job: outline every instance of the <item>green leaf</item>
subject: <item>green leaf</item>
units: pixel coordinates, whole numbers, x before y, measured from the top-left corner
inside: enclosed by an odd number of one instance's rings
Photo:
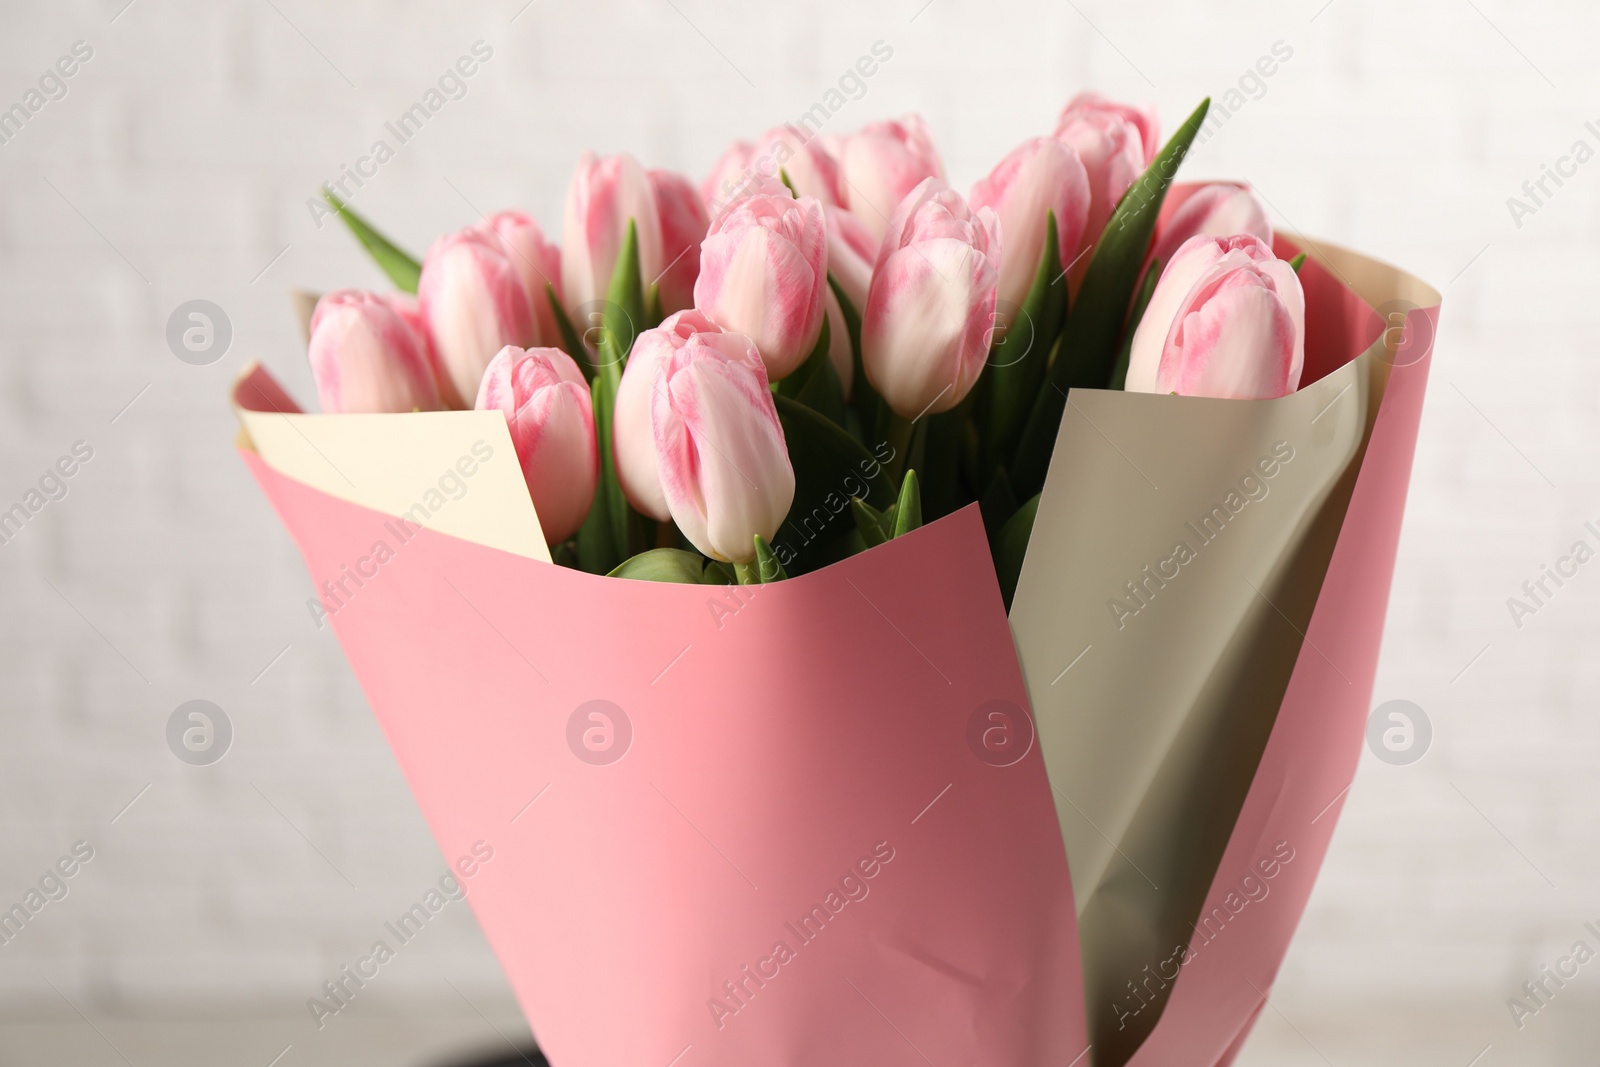
[[[420,262],[394,244],[374,228],[362,217],[344,203],[324,185],[323,194],[363,247],[400,290],[413,294],[417,293],[421,267]]]
[[[794,198],[798,200],[800,195],[797,190],[793,182],[787,173],[786,169],[780,167],[779,174],[779,178]]]
[[[599,346],[596,371],[590,384],[596,437],[601,463],[600,477],[591,511],[578,535],[580,554],[585,569],[595,573],[607,573],[629,556],[637,523],[622,493],[616,473],[612,435],[616,393],[638,323],[642,321],[643,294],[636,228],[631,219],[613,273],[602,317],[603,331]]]
[[[599,347],[601,365],[614,364],[619,378],[635,338],[642,331],[645,318],[645,295],[640,262],[637,229],[631,218],[614,268],[602,314],[603,332]]]
[[[1029,542],[1040,499],[1037,493],[1025,503],[1001,528],[994,549],[996,573],[1005,606],[1009,613]]]
[[[1123,391],[1130,361],[1133,338],[1158,282],[1162,265],[1159,260],[1152,260],[1146,272],[1124,331],[1124,336],[1108,388]]]
[[[980,509],[992,551],[997,543],[1000,530],[1017,509],[1017,500],[1010,480],[1003,468],[996,468],[990,481],[979,501]]]
[[[1067,276],[1060,263],[1057,224],[1053,211],[1047,211],[1045,244],[1030,291],[991,351],[987,368],[983,408],[981,468],[990,468],[999,463],[1009,464],[1047,370],[1047,363],[1068,311]]]
[[[808,357],[792,374],[775,384],[777,393],[799,401],[843,427],[845,423],[845,404],[842,393],[842,386],[828,354],[830,342],[830,325],[825,315],[817,341]]]
[[[851,497],[851,508],[858,530],[867,548],[876,547],[892,537],[892,524],[888,522],[886,514],[868,505],[858,497]]]
[[[1289,264],[1294,271],[1298,274],[1307,257],[1307,253],[1303,251],[1290,260]]]
[[[703,557],[696,553],[670,548],[659,548],[646,551],[630,558],[609,572],[607,576],[637,580],[686,584],[706,584]]]
[[[788,577],[770,545],[762,536],[755,535],[754,540],[756,552],[756,566],[759,579],[764,584],[782,580]]]
[[[547,281],[545,286],[546,296],[561,335],[562,347],[577,363],[586,380],[592,383],[595,375],[595,369],[588,353],[560,301],[552,283]]]
[[[917,476],[914,470],[907,470],[894,511],[892,537],[899,537],[916,529],[922,525],[920,494]]]
[[[851,340],[853,367],[850,406],[857,414],[864,437],[870,441],[883,440],[880,424],[886,425],[887,408],[866,377],[861,354],[861,310],[855,307],[835,277],[830,273],[828,282],[839,305]]]
[[[1041,490],[1070,388],[1106,388],[1118,354],[1118,343],[1167,189],[1204,121],[1210,102],[1208,98],[1181,124],[1144,173],[1124,194],[1094,249],[1074,305],[1067,316],[1059,355],[1048,375],[1048,384],[1040,391],[1025,426],[1010,472],[1017,493],[1031,495]]]
[[[853,527],[848,500],[858,495],[875,508],[887,508],[896,497],[882,460],[838,425],[790,397],[773,396],[795,476],[794,502],[775,540],[793,556],[786,561],[791,573],[804,573],[826,557],[827,544]]]
[[[645,328],[652,329],[659,325],[663,319],[659,282],[652,282],[647,290],[645,300]]]

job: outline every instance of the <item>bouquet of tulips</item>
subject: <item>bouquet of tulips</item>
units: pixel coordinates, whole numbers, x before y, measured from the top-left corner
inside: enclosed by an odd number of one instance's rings
[[[471,902],[545,1048],[557,1064],[1070,1064],[1222,1067],[1236,1055],[1265,999],[1318,869],[1361,747],[1439,296],[1417,279],[1352,252],[1277,232],[1247,184],[1172,181],[1207,117],[1204,102],[1162,144],[1154,112],[1083,93],[1065,106],[1053,135],[1026,140],[962,196],[916,116],[838,136],[792,125],[732,146],[701,185],[623,156],[581,158],[568,190],[559,248],[528,214],[507,210],[435,241],[419,263],[325,188],[324,194],[399,291],[344,290],[301,301],[321,414],[304,414],[264,370],[252,367],[234,388],[244,457],[301,548],[316,587],[312,617],[331,622],[446,856],[495,855],[475,871]]]
[[[1084,93],[1066,106],[1054,136],[1025,141],[963,196],[948,184],[939,154],[919,117],[870,125],[836,144],[789,126],[732,147],[697,192],[683,176],[643,167],[628,155],[581,159],[568,192],[559,249],[527,214],[507,210],[435,242],[419,265],[333,197],[342,215],[407,295],[346,290],[323,295],[310,322],[310,360],[324,412],[365,413],[470,408],[504,412],[539,522],[557,563],[620,577],[698,583],[760,583],[815,569],[980,501],[1001,576],[1014,583],[1068,389],[1084,386],[1250,399],[1282,396],[1297,388],[1304,357],[1304,299],[1294,266],[1275,257],[1266,209],[1245,185],[1206,185],[1154,234],[1167,184],[1205,118],[1204,104],[1158,152],[1154,114]],[[836,486],[818,498],[806,486]]]

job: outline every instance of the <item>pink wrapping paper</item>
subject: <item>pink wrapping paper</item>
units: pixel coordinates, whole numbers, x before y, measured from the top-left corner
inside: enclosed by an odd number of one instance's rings
[[[1295,856],[1271,881],[1271,894],[1245,923],[1213,923],[1195,932],[1192,961],[1184,965],[1160,1021],[1130,1062],[1136,1066],[1231,1064],[1264,1006],[1318,874],[1362,750],[1439,308],[1435,306],[1403,310],[1403,334],[1396,333],[1392,366],[1334,551],[1277,719],[1200,916],[1238,904],[1228,899],[1248,873],[1261,877],[1260,862],[1285,841]],[[1379,320],[1368,306],[1329,293],[1323,309],[1337,337],[1374,339],[1400,320]]]
[[[758,588],[684,586],[599,578],[414,527],[402,543],[396,521],[286,478],[248,449],[242,454],[300,547],[317,586],[386,540],[396,551],[331,621],[447,861],[494,850],[473,874],[469,899],[545,1051],[561,1067],[663,1065],[999,1063],[1045,1067],[1085,1048],[1074,914],[1064,855],[1037,747],[995,755],[972,739],[974,719],[991,703],[1021,718],[1027,702],[975,507],[823,571]]]

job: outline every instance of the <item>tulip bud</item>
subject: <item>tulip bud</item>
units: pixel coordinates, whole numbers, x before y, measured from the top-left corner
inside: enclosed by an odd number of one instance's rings
[[[588,515],[596,489],[599,467],[590,391],[579,368],[570,356],[555,348],[523,349],[507,345],[493,358],[483,376],[474,408],[503,411],[540,525],[548,543],[557,544],[575,533]]]
[[[994,315],[1001,249],[998,221],[988,207],[974,213],[957,193],[938,179],[925,179],[897,206],[875,267],[863,319],[861,340],[864,368],[869,381],[895,412],[908,419],[951,409],[965,397],[976,381],[987,358]]]
[[[763,179],[777,179],[786,173],[798,196],[813,196],[825,205],[841,205],[838,161],[824,139],[792,125],[785,125],[769,130],[756,142],[736,141],[729,147],[700,187],[701,198],[713,218],[732,202],[752,193]]]
[[[858,315],[864,311],[874,265],[881,243],[860,220],[844,208],[825,207],[828,238],[827,268],[829,272],[839,283]]]
[[[701,247],[700,273],[694,288],[695,306],[725,330],[748,335],[755,342],[772,380],[780,380],[796,370],[816,344],[824,316],[823,296],[827,288],[827,237],[822,206],[812,197],[796,200],[780,182],[763,178],[753,194],[732,203],[714,220]]]
[[[840,186],[846,207],[864,223],[875,239],[882,240],[896,208],[911,190],[926,178],[944,179],[944,168],[924,121],[918,115],[908,115],[903,120],[872,123],[845,138],[839,159]]]
[[[740,139],[730,144],[699,187],[700,197],[709,216],[716,216],[727,203],[743,194],[744,187],[755,172],[753,167],[754,147],[752,142]]]
[[[1075,147],[1088,176],[1091,197],[1082,251],[1097,243],[1111,215],[1124,193],[1141,175],[1157,151],[1158,124],[1153,111],[1115,103],[1093,93],[1082,93],[1069,102],[1058,120],[1055,138]],[[1074,287],[1086,269],[1089,257],[1084,255],[1071,275]]]
[[[787,175],[798,197],[813,197],[823,204],[836,206],[841,204],[839,164],[822,139],[792,125],[785,125],[770,130],[759,139],[753,153],[754,165],[763,176]]]
[[[501,242],[471,228],[436,240],[425,257],[419,282],[419,306],[435,359],[442,396],[450,407],[463,407],[476,397],[484,369],[502,347],[532,345],[538,336],[521,276],[501,247]]]
[[[671,518],[657,464],[651,412],[653,392],[660,388],[660,371],[672,354],[697,337],[700,344],[718,346],[731,356],[743,355],[750,341],[741,335],[727,334],[701,312],[691,309],[668,316],[658,327],[642,332],[636,339],[621,378],[614,403],[613,446],[618,479],[626,499],[636,511],[660,522]]]
[[[648,175],[656,201],[661,227],[663,264],[655,273],[647,272],[641,259],[642,276],[647,287],[653,283],[658,285],[662,314],[670,314],[693,306],[694,285],[700,269],[699,247],[706,235],[708,224],[707,214],[698,194],[688,180],[675,172],[657,169],[649,171]]]
[[[536,221],[521,211],[502,211],[488,217],[476,229],[495,240],[515,268],[527,294],[536,327],[536,345],[559,346],[562,336],[547,294],[547,285],[552,286],[559,300],[562,294],[560,249],[546,239]]]
[[[1087,172],[1074,149],[1062,141],[1034,137],[1009,153],[989,175],[974,185],[969,202],[974,209],[992,208],[999,220],[1006,251],[999,268],[998,301],[1007,310],[1019,307],[1028,295],[1042,258],[1047,228],[1047,213],[1054,212],[1057,227],[1058,253],[1062,267],[1067,268],[1082,247],[1091,198]]]
[[[660,277],[666,263],[662,257],[663,235],[654,186],[648,173],[628,154],[599,158],[587,152],[580,157],[569,186],[565,205],[562,250],[563,294],[577,330],[583,331],[588,325],[588,313],[597,310],[592,306],[605,298],[630,219],[635,223],[641,273],[647,284]]]
[[[1248,185],[1228,182],[1214,182],[1205,185],[1191,193],[1158,230],[1151,258],[1167,264],[1175,251],[1190,238],[1198,235],[1221,236],[1252,234],[1270,246],[1273,235],[1272,226],[1264,204]]]
[[[391,296],[353,290],[339,290],[320,297],[311,321],[309,360],[322,411],[330,413],[363,413],[428,411],[443,407],[423,336],[413,323],[415,301],[401,293]]]
[[[687,539],[709,558],[746,564],[755,557],[754,537],[772,538],[788,513],[794,497],[794,475],[765,370],[754,344],[737,334],[697,332],[687,337],[659,366],[657,384],[651,394],[653,434],[661,484],[673,520]]]
[[[1180,246],[1162,273],[1133,338],[1125,388],[1129,391],[1175,393],[1182,395],[1260,399],[1284,396],[1298,388],[1304,361],[1304,295],[1297,274],[1287,262],[1276,258],[1266,244],[1251,234],[1227,237],[1195,236]]]

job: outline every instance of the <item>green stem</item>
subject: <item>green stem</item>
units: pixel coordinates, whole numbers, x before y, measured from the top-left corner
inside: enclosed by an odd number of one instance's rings
[[[889,463],[889,470],[892,483],[898,485],[908,462],[911,443],[915,427],[913,422],[896,413],[891,413],[888,430],[888,441],[893,453]]]
[[[733,567],[739,585],[758,585],[763,584],[758,563],[753,560],[749,562],[734,562]]]

